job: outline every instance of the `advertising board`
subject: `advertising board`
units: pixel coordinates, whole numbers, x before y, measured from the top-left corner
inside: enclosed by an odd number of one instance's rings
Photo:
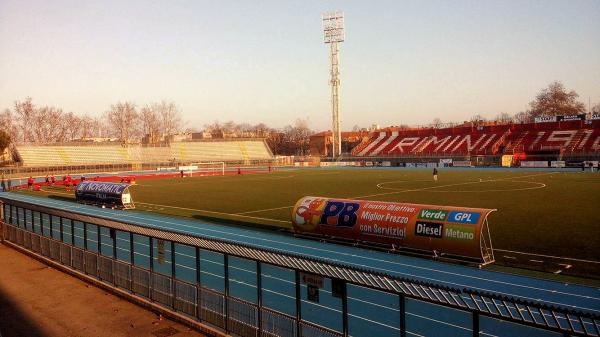
[[[558,121],[557,120],[557,117],[555,116],[542,116],[538,117],[535,117],[534,121],[536,122],[534,123],[554,122]]]
[[[534,168],[541,168],[548,167],[548,161],[521,161],[520,163],[521,167]]]
[[[301,199],[296,203],[292,213],[292,222],[296,231],[335,236],[367,242],[374,242],[431,251],[475,258],[481,258],[480,238],[482,225],[493,209],[470,208],[360,200],[338,199],[308,196]]]

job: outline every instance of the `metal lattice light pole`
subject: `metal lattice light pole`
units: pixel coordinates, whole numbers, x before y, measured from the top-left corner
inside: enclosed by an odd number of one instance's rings
[[[331,64],[330,75],[332,112],[333,124],[332,130],[333,135],[332,140],[332,157],[337,157],[341,155],[341,135],[340,124],[339,101],[339,88],[340,84],[339,73],[339,47],[338,43],[343,42],[345,37],[344,28],[344,13],[336,11],[322,14],[324,34],[324,43],[330,44],[330,56]]]

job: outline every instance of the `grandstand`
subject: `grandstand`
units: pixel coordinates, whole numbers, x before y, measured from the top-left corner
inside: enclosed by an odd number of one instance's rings
[[[88,165],[107,164],[132,164],[201,161],[247,162],[261,160],[271,160],[273,156],[265,141],[261,139],[246,139],[242,140],[228,140],[184,142],[173,143],[169,146],[155,147],[148,147],[137,145],[124,147],[120,145],[17,145],[16,150],[22,166],[39,167]]]
[[[390,157],[417,156],[428,157],[481,156],[495,156],[505,154],[524,154],[528,155],[551,154],[559,156],[585,154],[598,154],[600,150],[600,120],[578,120],[557,122],[479,126],[466,126],[438,129],[432,128],[410,129],[405,130],[394,128],[388,128],[376,131],[352,150],[351,155],[355,157]]]

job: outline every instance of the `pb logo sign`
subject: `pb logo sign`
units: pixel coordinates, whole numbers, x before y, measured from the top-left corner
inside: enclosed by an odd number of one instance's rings
[[[415,235],[420,236],[430,237],[437,238],[442,238],[443,224],[439,223],[433,223],[429,222],[417,221],[415,225]]]
[[[472,212],[468,212],[452,211],[451,213],[450,211],[447,222],[469,224],[477,224],[478,221],[480,217],[480,213]]]
[[[342,227],[353,227],[357,221],[357,217],[356,213],[359,208],[359,204],[353,202],[327,201],[326,205],[321,216],[320,223],[322,224],[335,226]]]
[[[431,220],[436,220],[443,221],[445,220],[447,215],[447,211],[445,210],[426,209],[422,209],[419,213],[418,219]]]

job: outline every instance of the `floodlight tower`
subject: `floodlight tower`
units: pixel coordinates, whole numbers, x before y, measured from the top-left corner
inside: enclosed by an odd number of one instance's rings
[[[343,12],[336,11],[324,13],[322,17],[324,33],[324,43],[330,44],[330,59],[331,63],[330,74],[332,113],[333,124],[332,131],[332,157],[334,158],[341,155],[341,138],[339,106],[339,88],[340,84],[339,73],[339,43],[343,42],[345,37],[344,28],[344,16]]]

